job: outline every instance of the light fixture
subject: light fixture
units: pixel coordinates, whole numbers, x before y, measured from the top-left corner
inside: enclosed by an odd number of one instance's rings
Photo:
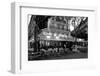
[[[59,36],[56,36],[57,41],[59,38]]]
[[[52,37],[50,36],[46,36],[47,39],[50,39]]]

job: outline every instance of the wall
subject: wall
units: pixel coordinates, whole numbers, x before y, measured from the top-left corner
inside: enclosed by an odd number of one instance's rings
[[[14,1],[20,2],[24,2],[35,3],[33,4],[37,6],[41,5],[49,7],[49,6],[58,7],[66,7],[67,5],[78,6],[90,6],[97,7],[98,11],[97,10],[98,15],[97,13],[97,20],[95,21],[99,21],[96,23],[99,25],[100,24],[99,22],[100,16],[99,12],[100,14],[100,3],[99,5],[100,1],[98,0],[1,0],[0,5],[0,76],[4,75],[7,76],[12,76],[14,75],[8,72],[8,71],[10,68],[10,56],[11,39],[10,41],[11,37],[10,38],[11,34],[11,12],[10,3]],[[96,26],[97,36],[98,34],[98,36],[95,43],[97,44],[95,44],[96,46],[96,50],[99,50],[93,53],[96,53],[94,54],[96,58],[96,65],[97,67],[96,68],[94,67],[90,69],[92,70],[84,68],[80,69],[79,68],[71,70],[70,69],[67,71],[56,72],[48,73],[33,74],[29,74],[31,76],[31,75],[42,76],[52,76],[50,75],[54,76],[52,75],[62,76],[60,75],[65,76],[69,75],[72,76],[90,76],[88,75],[95,76],[99,76],[100,66],[99,67],[100,61],[99,62],[100,54],[99,56],[100,51],[99,48],[98,48],[100,44],[99,45],[100,38],[99,34],[100,32],[99,27],[100,29],[100,26],[94,25]],[[28,74],[27,74],[24,76],[28,76]]]

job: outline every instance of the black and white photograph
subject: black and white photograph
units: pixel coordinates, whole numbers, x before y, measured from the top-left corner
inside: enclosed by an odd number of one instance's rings
[[[80,59],[88,58],[88,17],[80,16],[70,16],[48,15],[40,15],[28,14],[27,18],[28,30],[28,61],[45,60],[51,60],[68,59]]]
[[[36,4],[35,3],[13,2],[11,5],[11,48],[11,64],[10,62],[11,68],[11,72],[15,74],[34,73],[34,74],[39,73],[48,73],[46,74],[53,72],[57,72],[54,74],[61,72],[63,73],[57,75],[66,75],[66,74],[66,72],[70,74],[67,74],[68,75],[73,74],[77,71],[80,76],[81,74],[81,73],[86,71],[85,76],[89,75],[86,73],[90,73],[94,71],[96,72],[99,66],[97,66],[98,62],[99,54],[100,51],[98,50],[99,46],[99,37],[97,22],[97,9],[95,8],[89,7],[85,5],[83,3],[83,7],[82,7],[76,3],[75,2],[75,6],[74,6],[71,1],[71,5],[67,2],[65,2],[57,4],[58,0],[52,4],[47,4],[50,2],[48,2],[44,4],[40,3]],[[4,38],[8,39],[7,36]],[[88,4],[87,5],[90,3],[84,2]],[[4,41],[3,42],[5,45]]]

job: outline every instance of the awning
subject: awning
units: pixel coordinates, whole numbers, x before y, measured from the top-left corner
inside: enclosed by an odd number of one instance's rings
[[[74,39],[73,37],[68,35],[68,37],[66,33],[69,33],[67,31],[55,30],[54,29],[50,30],[46,28],[46,29],[41,30],[43,31],[37,36],[41,39],[39,40],[46,40],[59,41],[73,41],[71,42],[75,41],[75,37]],[[64,37],[60,37],[57,35],[58,36],[54,36],[54,33],[61,34],[66,34],[66,38]],[[48,32],[52,33],[53,34],[49,34],[47,35],[42,32]]]

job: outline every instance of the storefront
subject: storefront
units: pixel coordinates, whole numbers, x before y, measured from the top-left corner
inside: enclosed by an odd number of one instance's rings
[[[47,23],[47,27],[42,29],[41,29],[40,33],[38,29],[36,30],[35,31],[33,38],[32,37],[29,41],[29,45],[28,43],[29,46],[28,53],[30,57],[30,58],[35,59],[40,58],[41,60],[41,58],[45,59],[48,58],[52,58],[61,57],[61,56],[66,58],[68,56],[66,55],[72,54],[72,58],[73,57],[73,53],[77,54],[77,57],[79,53],[80,55],[78,56],[81,56],[81,51],[83,56],[84,54],[83,55],[84,51],[87,57],[88,45],[88,41],[85,40],[77,37],[76,36],[77,33],[75,33],[76,31],[74,32],[75,34],[75,36],[73,35],[72,37],[72,33],[75,28],[77,29],[75,25],[78,25],[74,23],[72,19],[76,19],[74,18],[72,18],[67,21],[56,19],[56,17],[52,17],[50,18],[49,18]],[[70,26],[74,27],[71,30]],[[71,22],[72,24],[69,23]]]

